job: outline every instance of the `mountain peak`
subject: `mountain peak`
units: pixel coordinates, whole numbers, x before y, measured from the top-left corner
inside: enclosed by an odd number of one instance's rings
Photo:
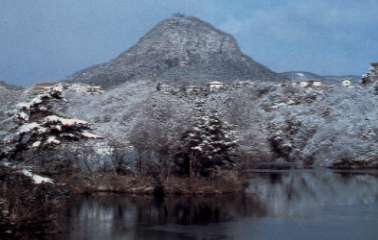
[[[186,16],[182,14],[175,14],[171,17],[163,20],[155,26],[152,30],[161,27],[166,28],[166,30],[174,30],[181,29],[194,30],[190,28],[194,28],[197,30],[201,29],[207,31],[213,31],[218,33],[222,35],[228,35],[210,24],[196,17],[192,16]]]
[[[193,55],[198,54],[199,57],[206,58],[211,54],[223,53],[233,51],[240,51],[235,39],[230,35],[223,32],[215,28],[209,24],[197,18],[189,16],[174,16],[174,17],[164,20],[157,25],[144,36],[139,41],[135,46],[125,53],[125,55],[146,54],[151,54],[151,52],[164,52],[169,54],[165,57],[172,58],[177,58],[180,62],[184,62],[194,57]]]
[[[278,75],[241,52],[235,39],[230,35],[195,17],[179,15],[176,14],[172,17],[164,20],[159,23],[142,37],[134,46],[110,62],[92,67],[84,70],[72,76],[70,81],[92,83],[101,85],[104,87],[112,87],[127,81],[143,79],[179,83],[177,84],[196,83],[204,83],[215,80],[229,82],[237,80],[257,80],[272,81],[280,79]]]

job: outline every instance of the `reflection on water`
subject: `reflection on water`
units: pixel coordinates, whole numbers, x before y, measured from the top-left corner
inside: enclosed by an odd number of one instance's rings
[[[286,171],[268,172],[257,174],[251,179],[251,183],[247,192],[254,193],[258,196],[259,201],[264,203],[270,215],[286,215],[299,214],[303,211],[324,206],[331,206],[340,205],[344,206],[353,205],[374,203],[378,202],[378,176],[375,172],[365,173],[341,172],[337,173],[330,171],[323,171]]]
[[[172,197],[164,199],[155,199],[151,197],[142,197],[119,195],[100,195],[89,197],[77,197],[72,199],[67,215],[65,239],[252,239],[276,239],[278,234],[284,239],[319,239],[333,239],[341,237],[360,237],[360,239],[373,239],[378,235],[378,230],[372,226],[378,226],[378,175],[371,173],[335,173],[324,170],[320,172],[312,171],[291,171],[256,173],[251,176],[251,183],[245,194],[207,197]],[[326,236],[321,235],[324,231],[328,231]],[[351,233],[342,229],[350,229]]]
[[[140,234],[137,229],[152,226],[159,226],[173,224],[189,226],[194,225],[205,225],[216,222],[225,222],[244,217],[252,216],[261,217],[266,215],[266,209],[256,199],[253,195],[228,195],[212,197],[182,197],[176,196],[163,199],[155,199],[151,197],[141,196],[109,195],[99,195],[92,197],[82,197],[79,199],[72,199],[69,215],[70,215],[69,222],[72,228],[78,229],[71,232],[71,239],[83,239],[85,235],[95,233],[96,236],[91,237],[88,239],[104,239],[102,238],[94,238],[100,234],[104,236],[130,236],[130,234]]]

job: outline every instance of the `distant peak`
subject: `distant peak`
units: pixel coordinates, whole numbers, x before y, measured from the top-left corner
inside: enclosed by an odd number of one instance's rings
[[[0,86],[1,86],[7,89],[12,90],[19,90],[24,89],[20,86],[18,86],[11,84],[10,84],[4,81],[0,80]]]

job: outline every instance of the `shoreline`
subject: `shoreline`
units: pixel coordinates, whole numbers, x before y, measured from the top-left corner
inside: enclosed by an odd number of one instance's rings
[[[156,195],[160,196],[173,195],[214,195],[236,193],[244,191],[248,186],[248,182],[246,176],[233,175],[233,177],[229,179],[222,177],[207,178],[201,177],[192,178],[186,177],[176,177],[172,176],[165,179],[142,176],[137,176],[117,175],[110,173],[92,175],[75,174],[58,178],[58,182],[63,184],[74,194],[110,193],[114,193],[138,195]]]

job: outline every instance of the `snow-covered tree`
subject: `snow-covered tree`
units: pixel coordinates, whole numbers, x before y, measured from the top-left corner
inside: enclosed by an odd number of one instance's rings
[[[65,100],[62,95],[63,90],[63,86],[58,84],[39,94],[28,102],[24,102],[17,104],[17,109],[14,118],[16,125],[14,131],[5,138],[1,143],[1,148],[0,157],[4,157],[10,159],[17,159],[18,154],[26,150],[32,149],[36,150],[53,147],[62,144],[66,141],[76,141],[82,139],[94,139],[99,137],[91,133],[90,130],[89,123],[85,121],[77,119],[67,118],[59,114],[54,112],[53,108],[54,104]]]
[[[231,155],[237,146],[237,142],[231,131],[230,127],[227,123],[223,122],[216,116],[201,115],[196,118],[192,127],[182,135],[179,144],[175,162],[178,167],[178,172],[184,175],[193,176],[209,176],[212,172],[218,168],[231,168],[235,165]]]
[[[172,97],[162,92],[157,92],[139,106],[139,115],[128,137],[135,150],[136,162],[136,171],[140,173],[152,172],[167,175],[169,174],[172,161],[171,160],[174,153],[175,147],[178,140],[188,124],[188,119],[192,114],[191,109],[184,100],[178,97]]]

